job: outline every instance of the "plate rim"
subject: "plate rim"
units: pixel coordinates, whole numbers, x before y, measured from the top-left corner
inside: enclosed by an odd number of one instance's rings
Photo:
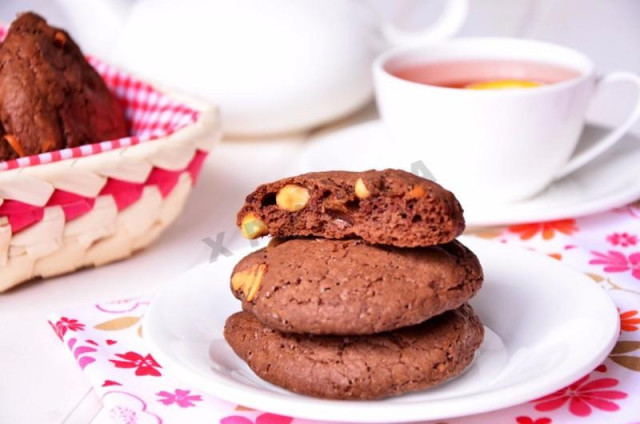
[[[612,325],[609,342],[580,367],[576,367],[560,379],[546,378],[533,393],[514,395],[514,392],[523,392],[530,381],[508,386],[489,392],[483,392],[464,395],[472,398],[477,407],[470,412],[451,414],[427,414],[431,408],[419,407],[413,403],[390,405],[384,405],[384,400],[372,401],[346,401],[321,399],[306,397],[315,403],[306,408],[300,408],[299,399],[288,394],[273,392],[267,395],[256,393],[248,399],[246,394],[258,390],[239,383],[231,384],[225,381],[215,381],[211,378],[200,374],[188,366],[179,362],[166,353],[156,339],[154,326],[149,324],[159,304],[156,300],[180,284],[197,284],[197,280],[187,280],[190,273],[196,274],[207,268],[218,264],[200,264],[168,282],[158,295],[154,297],[144,314],[142,324],[145,344],[150,353],[161,363],[163,367],[209,395],[236,404],[240,404],[262,411],[295,416],[295,418],[333,422],[382,424],[397,422],[413,422],[456,418],[485,413],[525,403],[558,390],[576,381],[595,368],[607,357],[617,341],[620,325],[616,306],[610,296],[592,280],[582,272],[545,256],[518,246],[507,247],[497,243],[470,236],[461,236],[462,242],[473,250],[479,248],[474,245],[483,245],[493,249],[503,249],[517,255],[533,258],[533,260],[545,262],[549,267],[561,267],[567,272],[573,273],[577,279],[582,279],[588,290],[601,290],[602,300],[607,302],[611,313],[608,317],[602,317],[602,322],[606,318],[612,320],[605,327]],[[394,411],[401,408],[405,410],[401,416],[384,415],[382,409],[390,409]],[[342,417],[336,417],[336,412],[320,412],[324,406],[339,407]],[[223,259],[230,262],[234,260],[232,257]],[[214,386],[218,386],[218,390],[209,390]],[[247,247],[246,252],[254,250]],[[507,392],[511,396],[502,396]],[[499,402],[492,401],[499,397]]]

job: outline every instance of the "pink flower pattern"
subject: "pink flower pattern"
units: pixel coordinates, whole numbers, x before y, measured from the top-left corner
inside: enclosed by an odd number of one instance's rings
[[[108,391],[102,396],[102,400],[106,407],[113,422],[120,424],[162,424],[163,420],[159,415],[149,410],[146,402],[140,397],[134,394],[118,390]]]
[[[589,261],[589,264],[596,265],[606,265],[603,269],[604,271],[613,273],[629,271],[630,270],[633,277],[640,280],[640,252],[636,252],[626,256],[623,252],[610,250],[606,253],[604,253],[593,251],[594,258]]]
[[[568,403],[570,413],[576,416],[583,417],[591,415],[593,408],[609,412],[617,411],[620,407],[613,401],[627,398],[627,393],[610,389],[614,387],[620,382],[616,379],[612,378],[602,378],[589,381],[590,376],[587,375],[574,383],[551,394],[535,400],[536,404],[535,409],[544,412],[556,410]]]
[[[65,333],[66,335],[67,330],[75,332],[80,331],[84,331],[85,325],[81,323],[75,319],[70,319],[66,317],[61,317],[54,325],[50,320],[49,323],[54,330],[58,337],[63,340]]]
[[[157,369],[161,367],[150,354],[143,356],[134,352],[128,352],[124,354],[117,354],[115,356],[123,360],[110,359],[110,361],[118,368],[136,368],[135,375],[138,376],[161,376],[161,372]]]
[[[175,389],[174,394],[166,391],[161,391],[155,394],[161,398],[156,400],[161,403],[168,406],[174,404],[178,405],[181,408],[193,407],[197,405],[193,402],[201,402],[203,398],[199,395],[192,395],[190,390]]]
[[[67,344],[69,348],[72,352],[80,367],[84,370],[86,366],[96,361],[94,357],[93,358],[93,353],[97,352],[97,349],[93,346],[97,346],[97,343],[91,340],[86,340],[85,343],[87,344],[78,343],[78,340],[73,337],[68,340]]]
[[[551,419],[546,417],[542,417],[537,419],[534,419],[530,417],[524,416],[520,416],[516,418],[516,420],[517,424],[551,424],[552,420]]]
[[[615,232],[610,234],[606,238],[607,241],[614,246],[618,246],[625,247],[634,246],[637,244],[638,240],[636,235],[630,234],[626,232],[619,233]]]

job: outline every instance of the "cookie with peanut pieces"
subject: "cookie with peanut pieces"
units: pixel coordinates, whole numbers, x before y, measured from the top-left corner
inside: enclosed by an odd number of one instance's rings
[[[390,246],[370,245],[361,240],[353,239],[343,240],[295,238],[272,243],[265,248],[251,253],[239,261],[232,273],[231,286],[234,295],[242,301],[243,309],[253,314],[266,325],[283,332],[346,335],[371,334],[417,324],[448,310],[457,308],[470,299],[481,287],[483,279],[482,269],[475,255],[458,241],[436,246],[415,248],[399,248]]]
[[[245,237],[252,239],[266,235],[278,237],[313,236],[335,239],[360,238],[370,243],[391,245],[401,247],[431,246],[452,241],[464,230],[463,210],[454,195],[434,182],[401,170],[388,169],[380,171],[373,170],[361,172],[334,171],[310,173],[283,179],[259,186],[248,196],[237,217],[237,224]]]

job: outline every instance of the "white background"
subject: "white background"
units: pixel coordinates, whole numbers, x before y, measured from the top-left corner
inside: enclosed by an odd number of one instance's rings
[[[206,237],[215,238],[219,232],[225,231],[225,244],[231,251],[249,243],[240,239],[234,225],[234,216],[242,201],[242,197],[259,183],[279,177],[284,164],[288,163],[304,135],[268,141],[226,141],[212,152],[183,215],[158,243],[129,261],[54,279],[27,284],[0,297],[0,424],[29,423],[89,423],[100,408],[99,401],[68,351],[60,343],[46,323],[47,314],[66,308],[93,302],[155,293],[167,279],[209,258],[210,250],[201,240]],[[462,35],[498,35],[534,38],[566,44],[590,55],[603,71],[618,69],[640,71],[640,0],[473,0],[469,19],[462,31]],[[388,16],[410,28],[427,24],[440,8],[441,2],[422,0],[375,0],[376,5]],[[634,98],[623,86],[604,95],[591,110],[591,120],[612,125],[624,116]],[[71,23],[51,0],[0,1],[0,21],[9,22],[18,10],[33,9],[48,17],[52,23],[66,27]],[[370,118],[376,111],[371,107],[346,123]]]

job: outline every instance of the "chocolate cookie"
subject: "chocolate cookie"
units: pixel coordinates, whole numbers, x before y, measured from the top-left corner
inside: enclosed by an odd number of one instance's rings
[[[228,317],[224,331],[224,337],[239,357],[243,359],[256,374],[265,380],[294,392],[311,396],[334,399],[375,399],[398,395],[434,386],[462,373],[473,360],[474,354],[482,342],[484,329],[469,305],[465,305],[456,310],[450,311],[416,326],[408,327],[390,332],[364,336],[311,336],[280,333],[264,325],[250,313],[240,312]]]
[[[482,269],[475,255],[458,241],[436,246],[410,249],[368,244],[362,240],[290,239],[249,254],[236,265],[231,278],[232,291],[236,297],[242,300],[244,309],[254,314],[266,325],[283,332],[344,335],[369,334],[417,324],[445,311],[459,307],[474,295],[481,286],[483,279]]]
[[[451,241],[464,231],[464,221],[462,208],[452,193],[433,182],[404,171],[388,169],[381,171],[350,172],[338,171],[311,173],[284,179],[260,186],[246,198],[246,202],[238,214],[237,223],[245,237],[252,239],[267,234],[278,237],[311,236],[338,239],[358,237],[370,243],[409,247],[436,245]]]
[[[0,47],[0,141],[0,161],[95,142],[128,136],[127,126],[122,106],[110,92],[97,72],[88,64],[79,48],[67,33],[60,29],[48,26],[45,20],[33,13],[23,13],[13,22],[4,41]]]

